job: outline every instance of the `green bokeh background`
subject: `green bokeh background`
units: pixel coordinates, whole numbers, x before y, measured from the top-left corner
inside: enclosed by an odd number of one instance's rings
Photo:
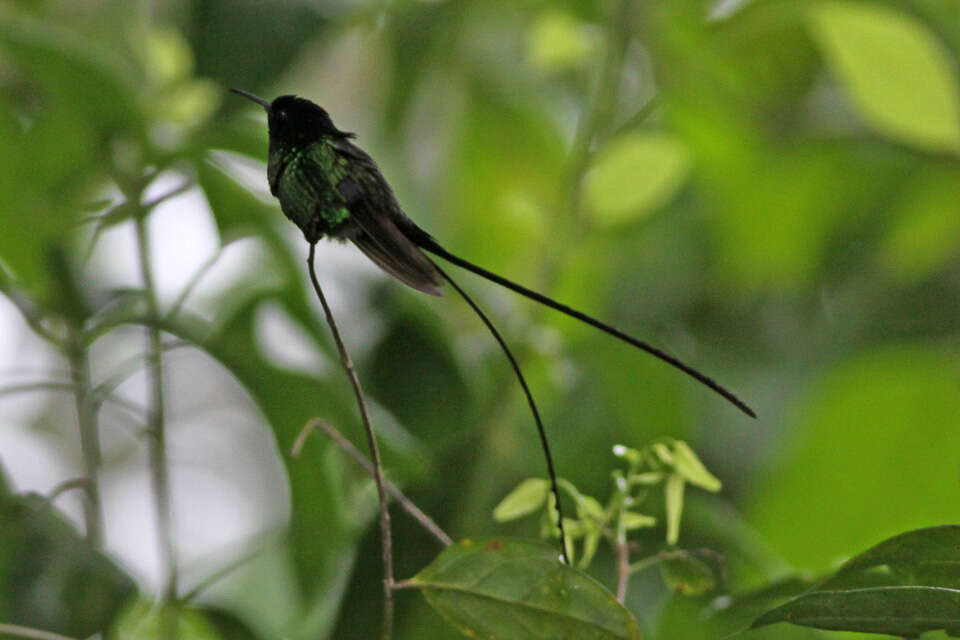
[[[261,558],[197,604],[196,637],[370,638],[378,629],[381,573],[370,483],[326,443],[314,442],[298,460],[285,454],[305,420],[321,415],[359,444],[363,441],[349,391],[305,280],[304,247],[272,201],[257,195],[234,169],[266,159],[264,119],[225,89],[234,85],[270,97],[293,92],[321,103],[378,161],[408,213],[452,251],[660,345],[737,391],[760,415],[753,422],[677,372],[598,333],[465,274],[458,278],[492,313],[523,362],[547,424],[560,473],[589,494],[606,495],[614,443],[638,447],[660,435],[686,439],[725,485],[719,496],[690,494],[680,544],[709,547],[727,556],[730,589],[746,589],[798,569],[821,570],[891,535],[922,526],[955,522],[960,512],[960,343],[960,19],[953,1],[797,3],[789,0],[632,2],[470,0],[366,2],[300,2],[279,0],[61,3],[25,0],[0,3],[0,246],[4,291],[26,299],[51,323],[73,318],[88,328],[111,317],[99,304],[111,293],[79,266],[91,237],[91,201],[117,197],[110,187],[152,167],[200,185],[223,245],[251,237],[262,249],[258,275],[239,279],[209,307],[206,319],[177,317],[167,329],[209,355],[241,384],[277,441],[290,482],[292,518]],[[355,288],[341,323],[383,429],[387,467],[411,498],[454,536],[537,535],[535,522],[493,523],[491,509],[518,481],[544,473],[532,420],[503,357],[456,295],[435,301],[381,276]],[[672,596],[654,579],[636,579],[628,603],[649,638],[719,637],[697,614],[705,602]],[[285,367],[257,346],[258,309],[274,304],[298,324],[331,365],[312,375]],[[455,635],[413,592],[399,594],[398,638],[449,638]],[[431,538],[396,514],[397,574],[410,577],[439,551]],[[829,634],[775,628],[754,637],[814,637]],[[592,572],[610,585],[612,559],[603,551]],[[361,321],[377,327],[363,344],[348,335]],[[640,539],[653,550],[663,537],[659,529]],[[121,208],[108,223],[130,224]]]

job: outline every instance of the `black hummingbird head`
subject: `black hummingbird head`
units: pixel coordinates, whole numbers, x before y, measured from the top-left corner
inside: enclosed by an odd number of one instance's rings
[[[296,146],[311,144],[324,137],[352,138],[354,134],[337,129],[325,109],[306,99],[291,95],[283,95],[269,102],[251,93],[238,89],[230,89],[235,93],[243,96],[261,105],[267,111],[268,117],[269,133],[272,140]]]

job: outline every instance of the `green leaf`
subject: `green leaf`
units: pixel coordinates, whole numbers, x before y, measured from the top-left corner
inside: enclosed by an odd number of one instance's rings
[[[600,527],[594,527],[585,535],[583,543],[583,554],[578,566],[583,570],[588,567],[596,553],[602,533]]]
[[[690,155],[685,145],[679,140],[662,133],[636,132],[622,135],[598,153],[592,168],[585,177],[584,192],[585,203],[593,212],[598,224],[613,225],[634,220],[667,202],[683,183],[690,169]]]
[[[716,583],[712,569],[703,561],[685,552],[681,552],[665,559],[660,563],[661,574],[666,585],[672,590],[688,596],[700,595],[714,589]]]
[[[665,464],[671,466],[675,465],[675,461],[673,453],[667,445],[661,442],[658,442],[651,445],[651,449],[657,457]]]
[[[0,595],[0,620],[14,624],[41,629],[74,637],[85,638],[108,628],[126,601],[136,594],[134,581],[109,559],[92,548],[47,500],[33,494],[14,496],[0,494]]]
[[[810,574],[793,574],[766,584],[751,590],[717,597],[708,608],[709,615],[742,616],[749,615],[749,619],[753,619],[767,611],[773,606],[795,597],[808,590],[816,583],[816,579]]]
[[[494,519],[501,523],[519,518],[536,511],[543,505],[550,490],[550,484],[546,480],[538,478],[530,478],[523,481],[496,506],[493,513]]]
[[[12,54],[17,63],[30,73],[30,82],[35,82],[52,95],[56,103],[70,111],[73,118],[83,119],[107,132],[123,127],[136,136],[143,135],[143,119],[136,103],[135,76],[127,60],[112,51],[100,48],[96,42],[82,38],[76,32],[53,27],[4,7],[0,7],[0,47]]]
[[[579,494],[576,502],[578,514],[582,517],[588,517],[600,522],[606,521],[606,511],[599,501],[592,497],[584,494]]]
[[[663,481],[665,477],[665,474],[661,472],[646,472],[644,473],[634,474],[630,475],[627,479],[630,485],[651,486],[659,483]]]
[[[640,639],[639,630],[630,613],[601,585],[589,576],[560,562],[556,549],[541,543],[508,539],[464,540],[444,550],[431,565],[409,581],[410,585],[421,590],[431,606],[465,634],[473,637],[543,639],[577,638],[583,640]]]
[[[920,585],[960,589],[960,525],[944,525],[907,532],[884,541],[848,561],[830,578],[818,587],[820,591],[834,589],[855,575],[883,566],[891,567],[899,577],[909,581],[901,586]]]
[[[20,283],[41,302],[57,303],[56,285],[48,281],[44,259],[51,245],[62,244],[76,223],[77,213],[102,183],[112,142],[121,134],[131,147],[144,138],[143,118],[138,109],[131,75],[116,56],[73,32],[51,27],[20,14],[7,5],[0,6],[0,54],[11,78],[17,78],[0,110],[0,139],[4,140],[0,157],[0,190],[4,204],[4,233],[0,235],[0,255]]]
[[[646,528],[656,526],[656,518],[647,515],[629,511],[625,511],[622,515],[622,520],[624,528],[629,531],[641,528]]]
[[[898,587],[881,587],[840,591],[815,591],[801,596],[761,616],[750,627],[756,628],[780,622],[788,622],[798,625],[830,630],[880,633],[902,637],[915,637],[927,631],[944,629],[951,634],[960,633],[960,590],[935,587],[902,586]]]
[[[259,640],[260,637],[247,623],[232,612],[220,608],[206,607],[201,610],[208,623],[215,627],[220,637],[226,640]]]
[[[676,545],[679,535],[679,530],[683,507],[685,480],[683,477],[677,474],[671,474],[666,481],[665,490],[665,506],[667,522],[667,528],[666,539],[668,544],[672,545]]]
[[[197,609],[186,607],[177,607],[173,605],[158,605],[145,601],[138,601],[131,606],[120,616],[114,633],[116,638],[127,640],[155,640],[165,637],[164,630],[170,628],[166,625],[175,625],[177,638],[184,640],[220,640],[220,636],[215,626]],[[244,635],[231,635],[230,639],[242,640]]]
[[[871,547],[879,539],[949,520],[956,511],[956,461],[960,455],[960,441],[955,437],[960,405],[955,375],[943,375],[955,365],[955,354],[939,344],[894,345],[853,357],[825,375],[796,403],[786,432],[795,434],[782,445],[784,453],[754,485],[748,519],[789,563],[817,571],[831,567],[837,557]],[[891,473],[893,468],[910,470],[906,475]],[[810,491],[819,486],[829,487],[829,491]]]
[[[597,44],[596,40],[586,24],[580,22],[569,13],[556,9],[547,9],[535,20],[528,33],[528,54],[533,64],[546,71],[560,71],[578,66],[590,57]]]
[[[673,444],[674,469],[690,483],[712,492],[716,492],[721,489],[722,483],[708,471],[694,452],[684,441],[676,440]]]
[[[813,35],[828,63],[867,122],[884,135],[931,150],[960,150],[960,105],[953,67],[948,53],[924,25],[904,13],[875,4],[831,2],[818,4],[810,9],[810,23]]]
[[[273,216],[277,214],[275,208],[262,203],[249,191],[218,167],[209,162],[200,162],[197,167],[197,175],[198,183],[204,192],[213,213],[221,237],[221,241],[225,244],[237,239],[263,230],[269,226]]]
[[[960,180],[960,171],[955,167],[941,167],[937,166],[912,176],[909,184],[891,212],[893,220],[878,248],[881,261],[894,276],[907,284],[920,281],[953,264],[960,249],[960,213],[956,206],[955,186]]]

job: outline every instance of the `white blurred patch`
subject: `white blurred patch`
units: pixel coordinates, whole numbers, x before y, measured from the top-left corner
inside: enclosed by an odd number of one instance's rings
[[[264,356],[279,367],[316,376],[322,374],[328,365],[324,356],[317,350],[308,332],[277,303],[268,302],[262,304],[257,308],[255,322],[257,347]]]

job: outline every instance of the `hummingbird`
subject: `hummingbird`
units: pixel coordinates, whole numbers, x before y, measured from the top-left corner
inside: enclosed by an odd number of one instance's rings
[[[230,90],[262,106],[268,115],[269,145],[267,175],[271,193],[279,200],[282,211],[302,232],[307,242],[313,244],[325,237],[351,242],[381,269],[413,289],[435,296],[442,296],[444,281],[450,283],[480,316],[509,355],[509,351],[488,319],[465,293],[426,253],[434,255],[526,297],[592,326],[665,362],[710,388],[750,417],[756,417],[755,412],[734,394],[709,377],[671,355],[606,323],[450,253],[405,213],[374,160],[352,141],[357,135],[337,128],[326,110],[307,99],[293,95],[282,95],[271,102],[239,88]]]

